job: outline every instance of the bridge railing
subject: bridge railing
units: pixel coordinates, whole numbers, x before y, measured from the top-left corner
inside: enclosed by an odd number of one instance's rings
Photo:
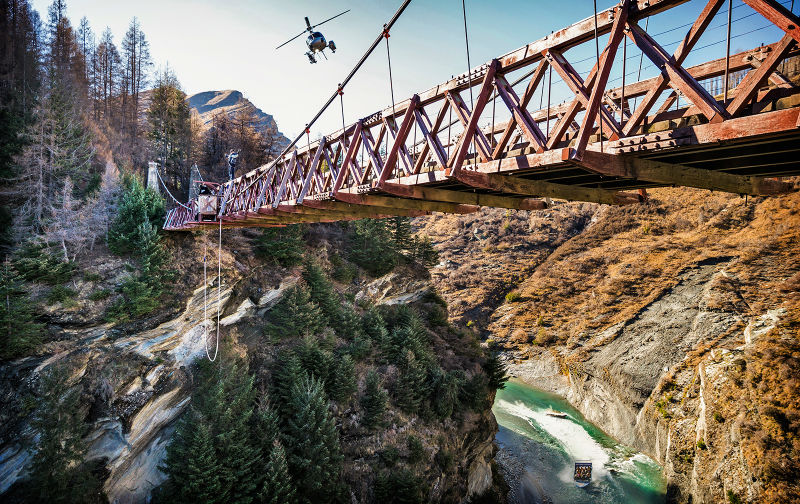
[[[684,4],[687,0],[622,0],[619,4],[550,35],[479,66],[466,73],[369,116],[223,185],[220,218],[233,221],[249,214],[278,212],[282,206],[329,200],[355,204],[364,203],[364,195],[377,192],[404,195],[403,186],[438,180],[468,181],[468,173],[491,163],[499,170],[520,156],[537,154],[536,162],[545,165],[568,161],[595,169],[583,154],[619,140],[649,133],[662,121],[679,121],[694,117],[702,123],[720,123],[754,112],[751,102],[794,94],[797,90],[790,76],[796,75],[800,20],[775,0],[742,0],[755,12],[777,28],[782,36],[774,43],[689,67],[682,66],[727,1],[708,0],[674,51],[668,53],[640,23],[650,17],[649,26],[657,24],[658,14]],[[589,71],[582,74],[566,59],[578,46],[595,45],[595,34],[606,41]],[[628,50],[638,50],[658,72],[654,76],[626,84]],[[551,102],[553,76],[572,94],[569,99],[555,105]],[[522,72],[528,84],[519,94],[509,80]],[[185,208],[172,215],[172,226],[191,221]],[[623,76],[620,86],[610,87],[612,69]],[[455,205],[436,207],[458,211]],[[542,106],[547,93],[547,107]]]

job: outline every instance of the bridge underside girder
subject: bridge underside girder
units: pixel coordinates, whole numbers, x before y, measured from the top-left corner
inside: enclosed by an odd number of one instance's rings
[[[784,75],[787,58],[798,60],[797,28],[800,20],[774,0],[744,0],[747,5],[786,33],[778,42],[687,68],[681,66],[725,0],[709,0],[672,56],[664,51],[636,21],[682,4],[683,0],[625,0],[598,15],[598,32],[609,35],[605,49],[592,70],[584,78],[565,59],[565,50],[593,40],[594,19],[584,20],[427,91],[359,121],[223,185],[219,218],[226,227],[265,226],[371,218],[426,215],[432,212],[471,213],[484,206],[521,210],[545,209],[554,199],[610,204],[630,204],[642,201],[642,189],[669,186],[683,186],[753,195],[772,195],[794,190],[792,185],[774,178],[800,174],[800,77],[796,69]],[[660,76],[606,90],[617,46],[626,38],[663,71]],[[544,91],[546,71],[557,74],[575,94],[574,100],[540,110],[529,110],[533,95]],[[191,205],[170,211],[164,229],[179,230],[220,225],[216,222],[200,222]],[[486,128],[477,126],[491,95],[506,109],[511,119]],[[743,73],[743,79],[722,94],[700,84],[734,71]],[[527,66],[532,68],[527,88],[518,96],[505,75]],[[471,86],[478,87],[472,111],[460,94]]]

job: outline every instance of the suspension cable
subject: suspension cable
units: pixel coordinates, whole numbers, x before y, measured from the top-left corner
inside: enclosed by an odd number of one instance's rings
[[[470,107],[473,114],[475,113],[471,74],[471,70],[470,53],[468,35],[467,19],[466,14],[465,0],[462,0],[462,10],[464,27],[465,43],[467,63],[468,70],[467,71],[469,91],[470,91]],[[473,165],[476,165],[477,161],[477,151],[475,143],[475,136],[474,134],[472,139],[473,149]],[[476,123],[476,128],[479,129],[479,128]]]
[[[161,176],[157,166],[155,172],[156,170],[157,177],[164,189],[173,201],[177,204],[188,210],[191,210],[191,208],[177,200],[167,187]]]
[[[640,52],[640,59],[638,67],[637,82],[641,80],[642,65],[643,61],[644,52]],[[649,15],[646,19],[644,31],[647,33],[650,18]],[[638,97],[634,97],[634,105],[633,110],[635,110],[637,105],[637,101]]]
[[[596,54],[596,64],[597,68],[594,86],[597,91],[601,91],[598,89],[599,83],[600,66],[599,55],[600,55],[599,48],[598,26],[597,11],[597,1],[593,0],[594,10],[594,31]],[[599,101],[597,119],[599,123],[599,129],[600,149],[603,153],[603,128],[602,113],[603,105],[602,100]],[[588,128],[594,125],[587,125]]]
[[[726,33],[726,56],[724,78],[723,104],[727,104],[728,97],[729,83],[730,48],[731,32],[732,6],[732,0],[728,0],[727,32]]]

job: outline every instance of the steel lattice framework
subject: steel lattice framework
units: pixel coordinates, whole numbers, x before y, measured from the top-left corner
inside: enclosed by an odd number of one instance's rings
[[[470,213],[483,206],[530,210],[546,208],[550,198],[611,204],[635,203],[646,197],[645,188],[676,185],[754,195],[770,195],[792,190],[792,185],[772,177],[800,174],[800,90],[777,67],[800,52],[800,20],[774,0],[742,0],[783,32],[782,38],[775,43],[687,68],[682,65],[726,0],[709,0],[673,54],[668,53],[640,25],[640,21],[670,9],[688,0],[624,0],[618,5],[593,16],[549,35],[380,112],[375,113],[221,186],[218,220],[197,222],[196,201],[169,211],[164,227],[171,231],[210,226],[251,227],[395,216],[417,216],[431,212]],[[616,56],[626,36],[661,72],[657,77],[606,89]],[[573,100],[541,110],[530,110],[532,98],[555,72],[575,95]],[[590,73],[583,78],[563,55],[567,50],[582,44],[595,44],[595,33],[609,38]],[[493,96],[511,113],[508,122],[480,128],[479,119]],[[744,77],[723,96],[714,96],[699,82],[728,74],[739,71]],[[528,66],[530,79],[522,95],[516,93],[505,76]],[[477,91],[472,107],[462,95],[472,87]],[[683,97],[684,107],[671,107]]]

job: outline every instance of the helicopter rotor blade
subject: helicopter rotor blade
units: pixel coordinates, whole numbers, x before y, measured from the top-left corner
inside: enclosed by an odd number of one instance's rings
[[[313,28],[310,23],[308,17],[305,17],[305,22],[309,31]]]
[[[350,9],[347,10],[342,12],[334,16],[314,25],[310,27],[312,29],[338,17],[350,11]]]
[[[299,37],[307,33],[305,29],[304,31],[293,37],[287,41],[280,45],[275,48],[276,50],[284,46],[293,41]]]

